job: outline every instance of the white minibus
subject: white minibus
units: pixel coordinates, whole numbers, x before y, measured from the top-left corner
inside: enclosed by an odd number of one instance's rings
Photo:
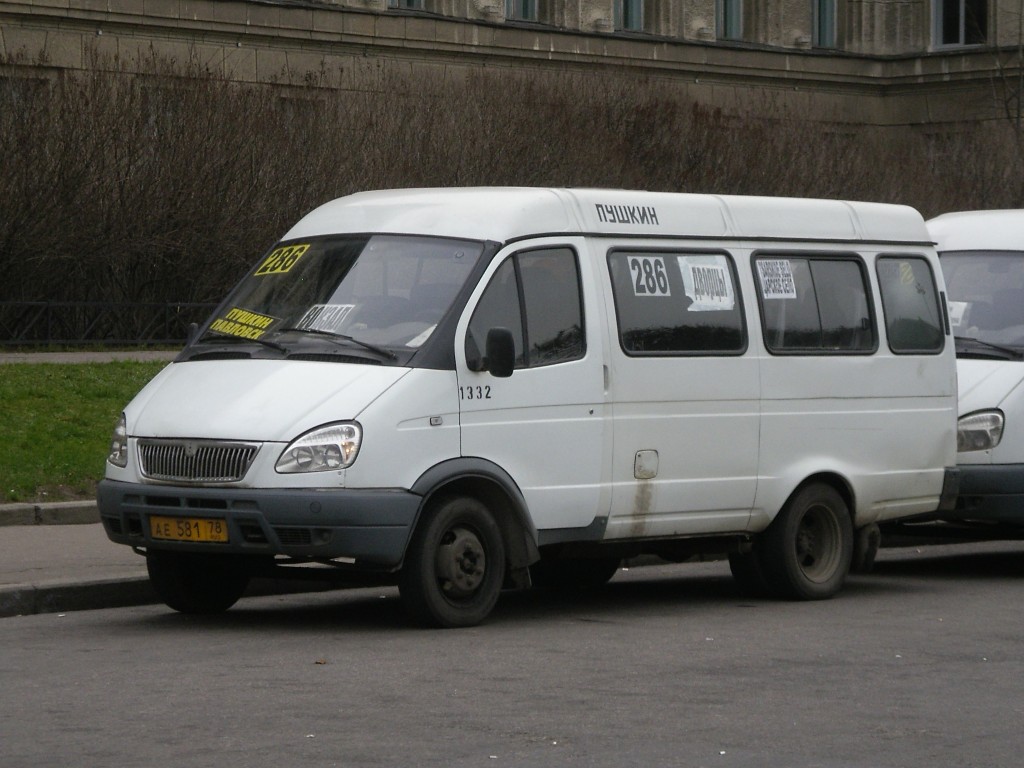
[[[152,583],[161,599],[180,612],[215,612],[231,607],[254,575],[364,574],[394,580],[411,618],[432,626],[468,626],[487,618],[504,588],[596,586],[608,581],[625,558],[726,556],[743,591],[792,599],[827,599],[840,589],[850,569],[871,564],[881,521],[928,513],[951,503],[956,493],[956,369],[942,276],[922,217],[907,207],[866,203],[599,190],[472,188],[366,192],[335,200],[309,213],[260,259],[172,362],[130,402],[116,427],[98,499],[106,535],[145,554]]]
[[[937,242],[941,266],[948,286],[951,321],[956,338],[959,396],[958,462],[961,479],[960,494],[954,510],[942,516],[946,521],[969,525],[980,532],[999,534],[1003,530],[1019,535],[1024,519],[1024,320],[1024,210],[992,210],[942,214],[926,223],[933,239]]]

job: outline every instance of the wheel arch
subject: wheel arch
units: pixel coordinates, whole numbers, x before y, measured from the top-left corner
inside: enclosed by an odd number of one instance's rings
[[[518,486],[508,473],[499,466],[485,459],[473,458],[460,458],[445,461],[432,467],[422,474],[410,489],[422,498],[413,529],[418,525],[425,509],[436,499],[454,495],[464,495],[474,497],[483,503],[493,512],[505,545],[507,566],[514,581],[518,572],[525,572],[529,565],[539,560],[538,533],[530,515],[526,501]]]
[[[829,486],[839,494],[847,508],[847,512],[853,524],[856,529],[856,494],[852,485],[847,478],[840,473],[830,470],[821,470],[805,476],[774,508],[772,519],[783,509],[802,491],[810,485],[821,484]]]
[[[795,488],[786,500],[787,504],[797,494],[805,488],[814,484],[822,484],[830,486],[840,495],[847,507],[847,511],[851,518],[851,522],[855,521],[856,497],[852,486],[846,478],[835,472],[828,471],[817,473],[806,478]]]

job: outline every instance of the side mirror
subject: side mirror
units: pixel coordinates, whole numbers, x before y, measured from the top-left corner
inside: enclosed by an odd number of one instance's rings
[[[494,377],[505,378],[510,377],[514,369],[515,359],[515,346],[512,333],[508,328],[496,327],[488,330],[486,342],[484,369],[490,372]]]

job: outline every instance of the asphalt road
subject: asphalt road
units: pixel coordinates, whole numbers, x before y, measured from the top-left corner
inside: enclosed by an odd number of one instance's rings
[[[723,562],[635,568],[619,573],[605,591],[571,598],[535,593],[505,594],[487,624],[467,630],[418,630],[405,625],[395,591],[387,588],[245,599],[224,616],[197,619],[154,606],[0,618],[0,765],[11,768],[57,765],[100,766],[560,766],[864,767],[1018,766],[1024,719],[1024,542],[994,543],[883,550],[875,574],[852,577],[839,598],[812,604],[740,599]]]

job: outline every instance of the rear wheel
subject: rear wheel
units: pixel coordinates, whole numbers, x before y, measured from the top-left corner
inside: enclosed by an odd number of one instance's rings
[[[499,597],[505,574],[505,553],[501,532],[492,514],[480,501],[471,497],[458,496],[439,501],[427,509],[412,538],[399,579],[399,589],[407,612],[417,623],[441,627],[462,627],[476,625],[489,615]]]
[[[243,595],[250,579],[249,573],[233,556],[186,552],[170,552],[159,550],[148,550],[146,556],[147,568],[150,580],[157,594],[163,602],[173,609],[184,613],[197,614],[211,614],[226,611]]]
[[[853,546],[852,522],[846,503],[834,488],[823,483],[806,486],[795,494],[764,533],[758,543],[759,563],[766,582],[773,593],[784,598],[811,600],[831,597],[839,591],[849,571]]]

